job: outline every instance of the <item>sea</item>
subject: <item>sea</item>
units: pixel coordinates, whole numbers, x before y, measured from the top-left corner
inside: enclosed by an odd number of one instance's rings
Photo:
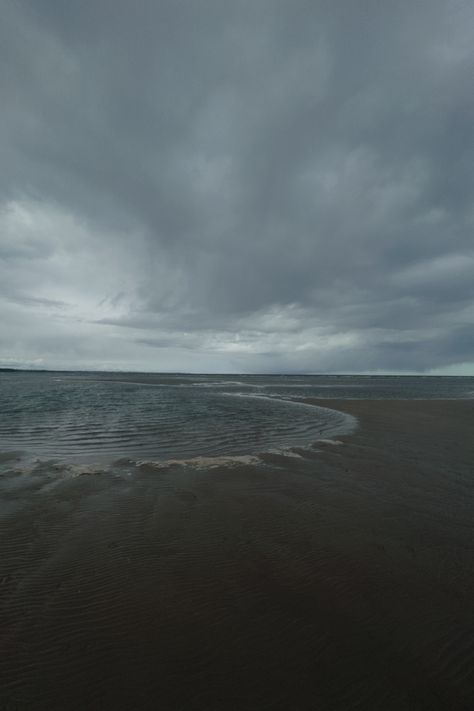
[[[29,461],[33,458],[78,463],[112,463],[123,458],[161,462],[201,458],[254,456],[265,452],[310,446],[320,439],[350,433],[358,426],[353,417],[327,407],[323,408],[308,403],[307,399],[465,399],[474,397],[474,377],[312,375],[212,375],[15,371],[0,373],[0,458]]]

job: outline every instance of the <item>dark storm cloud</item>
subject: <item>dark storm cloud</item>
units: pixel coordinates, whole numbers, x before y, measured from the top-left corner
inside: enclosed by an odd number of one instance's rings
[[[96,0],[79,2],[2,2],[0,32],[2,117],[0,124],[0,263],[2,335],[0,357],[4,362],[64,366],[221,370],[428,370],[474,363],[471,333],[474,319],[473,164],[474,95],[472,91],[474,14],[468,2],[432,0],[393,3],[265,0],[226,2]]]

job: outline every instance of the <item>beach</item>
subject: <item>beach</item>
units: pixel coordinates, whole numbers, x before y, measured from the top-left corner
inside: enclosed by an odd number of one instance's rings
[[[0,536],[0,710],[46,709],[245,710],[283,709],[324,711],[358,709],[461,711],[474,708],[474,437],[474,402],[470,400],[311,400],[305,402],[349,413],[359,421],[355,433],[314,443],[313,448],[263,454],[261,463],[158,467],[146,461],[130,472],[125,461],[120,472],[89,468],[62,469],[46,462],[19,476],[14,462],[2,474],[3,496]]]

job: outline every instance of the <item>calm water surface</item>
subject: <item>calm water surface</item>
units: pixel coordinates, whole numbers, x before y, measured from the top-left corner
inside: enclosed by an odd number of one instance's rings
[[[301,401],[306,398],[379,399],[472,398],[474,394],[474,378],[460,377],[312,376],[218,376],[169,374],[51,373],[14,372],[0,374],[0,452],[16,452],[25,457],[57,458],[66,461],[112,461],[122,456],[159,460],[196,457],[248,455],[283,447],[307,446],[320,438],[350,432],[355,426],[354,420],[338,412],[308,405]]]

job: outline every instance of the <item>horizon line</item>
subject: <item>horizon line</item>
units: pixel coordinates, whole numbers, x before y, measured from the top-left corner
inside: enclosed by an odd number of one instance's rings
[[[386,371],[362,372],[294,372],[277,371],[267,372],[217,372],[195,371],[160,371],[115,369],[79,368],[70,369],[66,368],[43,368],[12,366],[0,366],[0,372],[56,373],[91,373],[124,374],[176,376],[211,376],[215,377],[234,376],[252,377],[256,376],[267,377],[434,377],[453,378],[474,377],[473,375],[461,374],[444,374],[417,372]]]

